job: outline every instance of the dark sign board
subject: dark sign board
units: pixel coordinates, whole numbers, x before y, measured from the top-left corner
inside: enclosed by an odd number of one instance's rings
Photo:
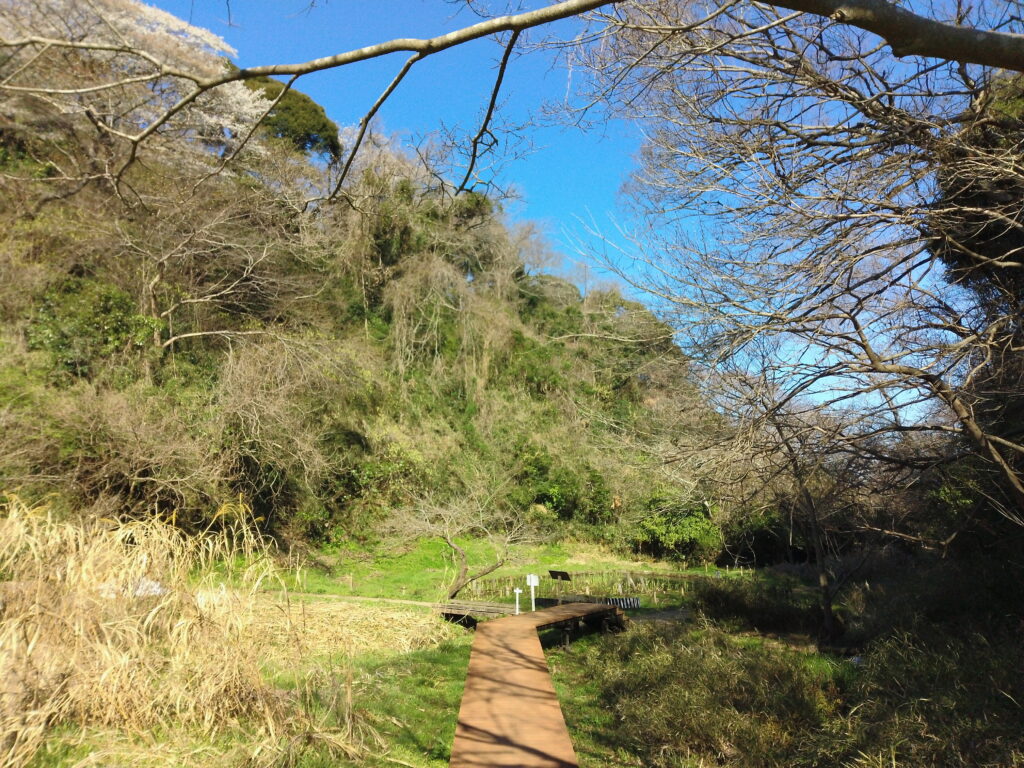
[[[565,571],[549,570],[550,577],[555,580],[572,581],[569,573]]]

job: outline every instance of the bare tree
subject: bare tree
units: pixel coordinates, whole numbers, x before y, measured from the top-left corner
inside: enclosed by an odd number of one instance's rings
[[[287,77],[289,86],[301,75],[350,65],[395,53],[410,54],[377,100],[366,111],[330,197],[338,195],[373,118],[415,65],[438,52],[481,38],[498,36],[505,51],[481,125],[472,140],[461,190],[472,182],[479,153],[486,148],[497,97],[509,64],[509,55],[524,31],[607,7],[615,9],[613,16],[597,17],[598,27],[587,30],[580,41],[600,44],[607,30],[645,28],[648,34],[680,41],[686,33],[711,29],[726,32],[714,44],[732,39],[741,44],[754,27],[730,29],[722,23],[735,16],[756,17],[767,9],[770,27],[801,27],[810,15],[830,25],[869,31],[891,44],[895,56],[913,55],[1024,70],[1024,38],[1014,33],[1013,0],[985,4],[1012,12],[1000,15],[982,11],[976,19],[959,3],[930,9],[934,15],[918,14],[887,0],[780,0],[761,4],[743,0],[698,0],[682,5],[661,0],[567,0],[533,10],[492,17],[430,39],[400,38],[295,64],[276,63],[236,70],[223,67],[217,57],[230,51],[218,37],[133,0],[98,0],[88,3],[48,0],[42,3],[6,5],[0,9],[0,49],[4,54],[0,92],[40,114],[77,124],[75,131],[113,149],[85,168],[58,167],[53,180],[63,180],[71,186],[105,178],[123,192],[126,173],[146,145],[159,145],[160,137],[188,135],[198,145],[214,143],[222,159],[232,159],[252,135],[259,120],[273,109],[240,84],[248,79],[270,76]],[[665,9],[685,9],[686,17],[666,19]]]
[[[878,500],[897,486],[890,468],[881,466],[863,453],[846,451],[843,433],[856,416],[844,423],[831,414],[827,416],[810,409],[805,415],[778,408],[771,401],[760,403],[759,411],[764,417],[757,422],[763,431],[762,454],[769,466],[774,465],[767,485],[776,506],[789,515],[791,529],[795,521],[803,527],[805,540],[810,548],[817,577],[822,640],[833,643],[843,632],[834,612],[834,601],[851,574],[839,572],[832,564],[840,560],[840,535],[849,540],[863,521],[872,522]]]
[[[86,3],[49,0],[41,3],[6,3],[0,6],[0,90],[5,108],[4,132],[9,140],[47,169],[46,174],[34,174],[35,180],[50,190],[49,199],[67,195],[95,182],[111,182],[118,193],[132,198],[132,179],[125,174],[138,158],[142,141],[133,139],[145,134],[149,159],[174,162],[180,170],[212,169],[221,158],[239,152],[257,124],[272,104],[237,80],[225,88],[192,95],[188,110],[181,108],[183,81],[173,73],[189,72],[191,77],[215,78],[225,71],[225,56],[234,51],[211,32],[193,27],[160,10],[129,0],[103,0]]]
[[[619,27],[586,61],[596,75],[596,91],[620,113],[644,120],[649,137],[631,189],[649,226],[634,239],[639,260],[623,266],[621,274],[659,300],[692,355],[714,369],[725,365],[779,380],[778,409],[802,397],[819,408],[847,406],[869,416],[846,434],[850,444],[868,445],[880,434],[931,432],[958,436],[998,472],[1007,497],[998,503],[1007,517],[1024,523],[1023,445],[983,418],[986,394],[979,382],[990,377],[993,362],[1020,358],[1020,295],[1015,281],[988,281],[1001,298],[980,303],[969,281],[982,269],[1009,274],[1022,268],[1017,247],[971,255],[962,242],[952,244],[970,264],[953,271],[939,251],[966,228],[1021,232],[1022,197],[1011,192],[1020,181],[1021,121],[999,105],[1001,79],[989,71],[959,64],[925,62],[897,64],[865,36],[821,19],[784,15],[773,8],[724,5],[712,24],[690,25],[675,2],[626,5],[606,21]],[[943,193],[943,179],[969,177],[1003,191],[980,206]],[[987,4],[984,13],[1004,12],[1000,24],[1013,24],[1012,3]],[[999,127],[999,141],[979,142],[978,134]],[[753,354],[763,343],[771,345],[771,356]]]
[[[871,445],[851,445],[851,435],[871,432],[876,415],[856,408],[822,408],[820,404],[794,395],[786,388],[787,372],[771,364],[775,349],[764,343],[750,353],[764,358],[755,376],[747,370],[715,370],[713,383],[704,383],[716,412],[723,417],[716,428],[689,434],[686,442],[676,447],[678,461],[691,464],[693,475],[714,479],[712,497],[726,512],[726,527],[742,530],[745,518],[756,518],[767,511],[775,535],[786,537],[772,548],[789,559],[803,551],[817,579],[821,640],[827,643],[836,640],[844,630],[833,609],[835,600],[862,564],[856,554],[866,542],[899,538],[930,548],[944,547],[928,535],[939,526],[920,528],[920,520],[908,519],[915,506],[908,502],[907,489],[919,484],[929,463],[918,449],[909,453],[918,461],[894,462],[875,454],[895,454],[899,448],[888,439],[875,439]]]
[[[491,573],[504,565],[511,555],[513,546],[531,540],[531,531],[523,514],[506,506],[500,497],[503,486],[501,482],[485,487],[485,477],[476,477],[468,479],[468,485],[456,495],[442,497],[426,496],[418,500],[412,507],[397,514],[391,522],[392,531],[398,535],[419,538],[439,538],[448,546],[455,568],[454,578],[446,587],[447,599],[453,599],[470,583]],[[490,551],[489,560],[475,567],[462,543],[466,538],[484,542]]]

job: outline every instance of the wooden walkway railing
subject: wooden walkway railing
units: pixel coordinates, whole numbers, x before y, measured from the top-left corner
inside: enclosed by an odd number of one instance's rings
[[[481,623],[474,639],[450,762],[452,768],[575,768],[577,761],[537,633],[540,628],[560,627],[569,632],[583,622],[593,626],[623,623],[622,611],[614,606],[583,603],[573,603]]]

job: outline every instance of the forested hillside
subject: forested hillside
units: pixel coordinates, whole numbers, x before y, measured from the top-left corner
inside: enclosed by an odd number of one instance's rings
[[[65,191],[60,168],[96,163],[103,146],[80,136],[83,126],[54,117],[39,100],[15,101],[3,124],[3,331],[1,476],[27,500],[55,496],[59,508],[88,516],[154,516],[194,530],[206,526],[222,502],[241,496],[275,537],[319,543],[373,539],[387,526],[433,527],[430,509],[458,509],[457,533],[516,530],[523,535],[571,525],[594,537],[615,541],[657,498],[700,499],[699,492],[661,460],[680,426],[693,430],[712,417],[700,404],[669,328],[611,287],[582,293],[572,282],[545,272],[546,245],[528,226],[509,226],[497,202],[472,192],[453,197],[418,164],[386,146],[365,154],[341,204],[305,204],[309,191],[326,182],[327,166],[300,117],[284,112],[227,167],[214,174],[229,149],[181,135],[126,173],[115,190],[101,179]]]
[[[718,150],[740,162],[747,146],[728,131],[738,118],[708,108],[708,123],[686,112],[698,106],[649,93],[652,120],[687,119],[647,148],[632,193],[656,225],[633,271],[621,273],[657,302],[658,316],[609,285],[586,290],[544,270],[558,259],[529,225],[509,223],[499,200],[444,176],[443,146],[410,154],[362,125],[340,131],[320,105],[281,79],[240,75],[223,40],[163,12],[123,0],[92,9],[57,1],[3,12],[9,72],[0,131],[3,234],[0,478],[24,497],[85,518],[154,518],[193,531],[207,528],[227,501],[240,499],[280,543],[334,544],[400,537],[483,537],[498,543],[569,534],[656,556],[739,563],[810,559],[822,570],[824,614],[844,574],[825,563],[870,546],[915,545],[940,554],[1011,546],[1018,537],[1019,286],[1012,263],[974,265],[977,254],[1017,247],[999,228],[1019,211],[1006,155],[1019,145],[1018,81],[1003,79],[985,104],[987,126],[944,138],[932,161],[942,197],[905,225],[928,236],[908,245],[885,214],[871,219],[879,238],[893,238],[891,265],[858,251],[864,216],[837,217],[810,190],[807,205],[769,203],[778,185],[771,175],[747,191],[749,219],[717,206],[695,161],[713,138],[704,125],[726,132]],[[723,224],[717,249],[670,242],[677,224],[698,215]],[[824,157],[837,202],[850,192],[846,159]],[[900,265],[922,253],[946,274],[925,280]],[[624,56],[648,34],[640,27],[615,38]],[[852,256],[835,264],[847,277],[831,278],[828,242]],[[783,145],[795,162],[819,150]],[[904,154],[895,153],[886,173],[899,175]],[[932,300],[944,284],[953,292],[948,303]],[[983,163],[984,183],[966,172]],[[683,163],[674,146],[698,153]],[[857,109],[849,93],[835,108]],[[808,252],[793,262],[788,243]],[[814,211],[821,228],[801,224]]]

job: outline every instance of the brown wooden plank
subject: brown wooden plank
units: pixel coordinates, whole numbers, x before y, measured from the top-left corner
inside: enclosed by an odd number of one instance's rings
[[[450,762],[451,768],[575,768],[577,761],[537,633],[538,629],[590,616],[617,615],[612,606],[576,603],[499,619],[479,625],[473,644]]]

